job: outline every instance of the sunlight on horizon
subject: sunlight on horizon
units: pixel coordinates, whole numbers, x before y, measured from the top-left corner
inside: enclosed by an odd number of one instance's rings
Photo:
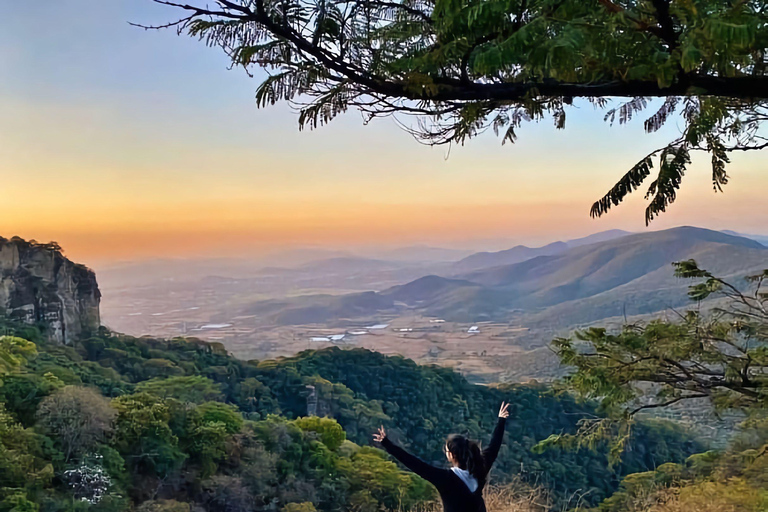
[[[647,229],[643,223],[644,189],[602,219],[589,219],[589,206],[641,157],[676,134],[674,125],[652,135],[643,134],[641,122],[611,127],[586,105],[570,109],[566,131],[556,131],[549,121],[522,127],[518,144],[504,146],[491,132],[456,148],[421,146],[387,118],[364,126],[358,113],[350,112],[319,130],[298,132],[296,115],[283,105],[258,111],[252,96],[258,82],[238,70],[228,71],[224,54],[171,31],[147,32],[128,25],[127,21],[157,21],[168,13],[149,3],[122,1],[106,4],[93,1],[87,17],[78,17],[65,1],[33,17],[24,4],[12,7],[0,35],[0,62],[9,80],[0,85],[0,114],[9,121],[0,128],[0,170],[4,211],[0,224],[0,236],[60,242],[70,257],[87,262],[164,257],[215,257],[257,254],[283,247],[388,247],[421,244],[496,250],[510,243],[541,244],[615,228],[637,231],[687,224],[761,234],[768,223],[768,211],[762,208],[768,176],[756,155],[736,155],[728,170],[732,179],[724,194],[713,194],[707,158],[696,158],[675,204]],[[18,35],[35,23],[40,37],[20,47]],[[78,38],[63,37],[63,26],[78,31]],[[59,47],[55,56],[44,50],[52,45]]]

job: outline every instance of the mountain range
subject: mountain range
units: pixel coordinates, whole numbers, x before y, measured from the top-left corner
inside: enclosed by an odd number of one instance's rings
[[[621,230],[610,230],[597,233],[586,237],[565,241],[557,241],[541,247],[535,248],[519,245],[507,250],[492,252],[479,252],[471,255],[455,263],[454,270],[458,271],[513,264],[531,259],[538,256],[550,256],[563,253],[572,248],[617,239],[632,233]]]
[[[314,295],[278,300],[259,301],[244,308],[243,314],[271,315],[276,323],[286,325],[335,322],[378,315],[412,312],[458,322],[505,321],[518,317],[534,321],[544,316],[552,327],[584,324],[615,316],[648,314],[685,305],[688,283],[674,278],[671,262],[691,259],[720,276],[737,279],[751,272],[768,268],[768,247],[746,237],[694,227],[681,227],[666,230],[637,234],[615,231],[566,242],[558,242],[539,248],[518,247],[494,253],[478,253],[442,268],[441,275],[433,274],[378,291],[339,295]],[[351,261],[333,262],[354,267]]]

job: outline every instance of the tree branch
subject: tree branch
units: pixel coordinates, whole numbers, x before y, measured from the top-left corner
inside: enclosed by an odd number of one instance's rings
[[[700,398],[706,398],[710,395],[701,393],[699,394],[687,395],[678,397],[674,399],[661,403],[648,404],[638,407],[630,412],[629,413],[630,417],[634,415],[640,411],[655,408],[666,407],[673,404],[683,400],[689,399]]]

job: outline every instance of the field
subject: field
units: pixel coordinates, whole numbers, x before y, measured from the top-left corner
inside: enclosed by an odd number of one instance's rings
[[[507,379],[522,381],[542,377],[541,371],[552,366],[548,349],[525,349],[519,339],[529,334],[527,328],[513,324],[489,322],[470,324],[443,321],[418,315],[394,317],[383,316],[369,319],[335,323],[333,327],[322,325],[277,326],[265,323],[255,315],[228,315],[227,311],[237,311],[237,305],[227,306],[227,301],[214,290],[201,290],[194,298],[180,294],[172,307],[168,308],[168,297],[152,299],[146,294],[142,300],[108,300],[103,309],[105,323],[115,330],[136,335],[150,333],[155,336],[172,337],[181,335],[222,342],[235,356],[245,359],[264,359],[292,355],[302,350],[338,346],[342,348],[362,347],[388,354],[399,354],[423,364],[436,364],[452,367],[476,382],[491,382]],[[468,332],[475,325],[476,332]]]

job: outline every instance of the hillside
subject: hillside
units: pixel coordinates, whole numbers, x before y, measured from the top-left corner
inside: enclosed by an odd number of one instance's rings
[[[538,308],[589,297],[626,286],[633,292],[656,291],[658,287],[674,283],[671,262],[695,258],[702,266],[722,275],[727,276],[752,270],[768,263],[768,249],[755,241],[704,229],[689,227],[682,227],[663,231],[633,235],[601,243],[576,248],[558,256],[540,257],[522,263],[474,272],[463,276],[466,280],[486,286],[511,292],[512,307]],[[654,311],[652,305],[643,312]]]
[[[559,327],[590,322],[617,315],[648,314],[687,303],[686,284],[674,279],[671,262],[694,258],[704,267],[724,277],[742,276],[768,265],[768,248],[750,239],[695,227],[681,227],[662,231],[630,235],[575,247],[553,255],[539,255],[521,262],[473,271],[451,278],[431,275],[375,293],[376,299],[370,294],[304,297],[281,303],[289,314],[278,317],[290,323],[309,323],[408,310],[456,321],[468,322],[507,319],[514,310],[516,315],[548,315],[545,308],[557,307],[553,327]],[[249,309],[250,314],[261,309]]]
[[[35,349],[26,353],[19,370],[4,374],[0,388],[0,503],[24,504],[20,510],[83,510],[66,505],[84,496],[101,503],[96,510],[152,510],[165,506],[239,511],[280,510],[289,503],[312,503],[317,511],[354,510],[362,495],[369,510],[414,510],[435,497],[423,481],[404,472],[370,442],[370,435],[382,423],[393,438],[425,459],[442,465],[444,439],[449,432],[465,432],[478,439],[486,440],[501,400],[512,402],[508,432],[493,474],[495,484],[517,478],[546,487],[561,505],[576,489],[588,490],[591,504],[616,491],[621,475],[651,469],[666,461],[680,461],[700,447],[687,434],[671,425],[639,424],[630,451],[618,468],[609,468],[606,449],[533,453],[532,445],[556,432],[574,432],[578,419],[596,414],[593,407],[566,396],[556,396],[540,385],[475,386],[451,369],[419,365],[401,357],[387,357],[364,349],[307,351],[290,358],[247,362],[230,357],[220,344],[191,339],[136,338],[103,330],[71,347],[48,343],[32,329],[3,324],[3,330],[32,339]],[[70,478],[72,471],[109,476],[92,480],[105,488],[98,493]],[[89,434],[73,438],[49,426],[74,423]]]
[[[493,252],[481,252],[475,253],[457,262],[450,268],[448,272],[457,273],[468,272],[479,269],[513,264],[525,261],[540,256],[548,256],[561,254],[573,248],[614,240],[632,234],[629,232],[615,229],[600,232],[581,238],[554,242],[541,247],[533,248],[521,245],[505,250]]]
[[[105,292],[104,322],[108,327],[137,335],[150,334],[166,336],[192,335],[225,343],[228,349],[245,359],[285,356],[307,349],[339,344],[369,348],[390,354],[401,353],[418,361],[452,366],[475,381],[546,379],[558,375],[557,365],[547,347],[553,336],[568,336],[575,328],[604,323],[616,326],[626,318],[636,321],[691,306],[686,294],[686,284],[672,277],[672,261],[693,258],[715,272],[738,282],[745,275],[768,266],[767,249],[748,238],[695,228],[678,228],[670,230],[632,234],[621,231],[600,232],[581,239],[563,241],[569,248],[562,253],[537,256],[521,262],[456,272],[452,263],[443,261],[393,261],[382,256],[327,256],[292,268],[262,268],[249,273],[225,266],[218,274],[213,261],[184,278],[184,266],[165,278],[159,269],[149,268],[145,279],[138,275],[115,286],[114,273],[99,279]],[[467,333],[471,326],[479,324],[479,333]]]
[[[539,248],[533,248],[522,245],[516,246],[510,249],[496,252],[479,252],[462,259],[453,266],[452,271],[459,272],[488,267],[493,267],[512,264],[528,260],[540,256],[546,256],[559,254],[569,249],[568,245],[564,242],[555,242]]]
[[[751,239],[756,241],[765,246],[768,246],[768,236],[764,235],[745,234],[737,232],[730,230],[722,230],[722,232],[728,234],[742,237]]]

